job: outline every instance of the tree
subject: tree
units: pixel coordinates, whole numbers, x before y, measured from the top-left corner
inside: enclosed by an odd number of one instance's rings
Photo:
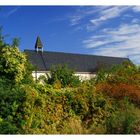
[[[15,47],[13,46],[18,47],[20,43],[20,39],[18,38],[14,38],[12,42],[12,46]]]
[[[0,27],[0,46],[1,48],[4,44],[4,36],[2,34],[2,27]]]
[[[14,38],[11,45],[8,44],[4,42],[5,35],[2,34],[2,27],[0,27],[0,72],[1,78],[7,79],[11,81],[11,84],[21,83],[31,83],[33,80],[32,76],[33,66],[27,61],[26,56],[25,54],[18,49],[19,43],[20,43],[19,38]]]
[[[0,28],[0,72],[1,78],[5,78],[11,80],[12,84],[20,83],[22,80],[26,81],[28,81],[24,79],[30,79],[27,77],[31,77],[31,73],[32,69],[28,61],[27,63],[26,55],[19,50],[18,47],[19,43],[19,39],[18,38],[14,38],[12,42],[12,45],[10,45],[4,42],[4,37],[1,32],[2,32],[2,28]]]
[[[18,48],[17,47],[13,47],[6,45],[0,48],[0,75],[8,79],[13,81],[15,83],[19,83],[24,77],[26,69],[25,64],[26,66],[26,58],[24,54],[20,52]]]
[[[78,77],[74,75],[74,71],[70,69],[65,65],[64,66],[60,65],[56,66],[55,66],[51,68],[50,73],[50,77],[48,78],[48,82],[49,84],[53,84],[59,80],[62,86],[62,87],[71,86],[75,86],[79,84],[80,82],[79,77]]]

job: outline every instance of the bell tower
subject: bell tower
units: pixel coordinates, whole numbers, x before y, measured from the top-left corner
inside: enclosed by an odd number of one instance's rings
[[[43,54],[43,46],[41,40],[39,36],[37,36],[36,43],[35,44],[35,48],[36,52],[37,52],[41,51]]]

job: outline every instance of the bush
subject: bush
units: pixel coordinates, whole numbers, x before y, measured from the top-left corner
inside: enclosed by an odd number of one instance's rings
[[[111,115],[106,121],[107,133],[110,134],[130,134],[134,133],[134,126],[136,122],[137,118],[137,114],[136,111],[137,111],[133,105],[129,103],[127,98],[126,97],[123,103],[124,103],[123,109],[118,109],[120,110],[116,111],[113,113]],[[121,104],[122,106],[122,103]]]
[[[25,55],[20,53],[18,49],[13,45],[10,47],[6,45],[0,39],[1,50],[2,54],[0,58],[0,72],[1,76],[0,81],[0,133],[3,134],[134,134],[140,134],[140,107],[140,79],[139,68],[128,62],[118,66],[115,66],[111,69],[99,71],[96,77],[91,80],[80,82],[79,77],[75,76],[73,71],[64,66],[53,67],[48,78],[41,76],[36,83],[33,80],[31,75],[32,71],[32,67],[26,60]]]
[[[9,122],[3,121],[1,122],[0,123],[0,134],[16,134],[18,130],[18,128],[13,124]]]
[[[137,67],[133,64],[129,62],[124,62],[123,64],[119,65],[117,65],[113,67],[107,71],[99,72],[99,75],[97,75],[96,80],[96,90],[99,94],[101,92],[104,94],[119,100],[124,99],[122,98],[127,97],[131,100],[130,101],[139,106],[140,98],[140,88],[139,83],[140,85],[140,79],[139,68]]]
[[[17,47],[11,47],[7,45],[5,46],[0,48],[0,54],[1,52],[0,59],[0,75],[4,76],[5,77],[13,82],[13,84],[21,82],[21,81],[24,77],[26,69],[26,59],[25,55],[21,53]]]
[[[10,82],[10,81],[5,79],[1,79],[0,82],[0,117],[2,121],[0,123],[0,129],[1,129],[0,133],[5,134],[3,133],[8,134],[6,133],[11,134],[15,133],[14,134],[18,133],[18,128],[20,124],[20,116],[18,117],[19,114],[18,113],[19,108],[22,103],[22,98],[23,98],[22,94],[19,94],[22,92],[19,92],[19,88],[15,86],[14,87],[12,86],[11,88],[11,84],[5,83],[6,81]]]
[[[130,101],[139,106],[140,104],[139,105],[140,101],[140,87],[139,87],[136,85],[121,83],[112,84],[106,83],[100,83],[102,84],[97,84],[96,87],[96,91],[98,92],[102,92],[102,93],[114,98],[118,100],[125,99],[123,98],[128,97]]]
[[[113,83],[121,83],[119,82],[123,83],[139,85],[140,84],[140,80],[139,67],[136,66],[130,62],[127,62],[127,61],[119,65],[116,65],[108,69],[104,70],[100,70],[97,74],[96,78],[96,82],[97,84],[99,83],[106,82],[110,84]]]
[[[48,83],[52,85],[57,81],[60,81],[62,86],[62,87],[71,86],[77,86],[80,82],[79,78],[74,75],[74,72],[65,65],[64,66],[58,65],[59,66],[55,66],[51,68],[50,73],[50,77],[48,77]]]
[[[53,83],[53,87],[56,89],[61,89],[61,81],[57,80]]]
[[[60,131],[60,134],[82,134],[86,133],[86,131],[82,125],[82,123],[80,119],[75,117],[69,117],[69,118],[65,120],[57,127],[58,131]]]

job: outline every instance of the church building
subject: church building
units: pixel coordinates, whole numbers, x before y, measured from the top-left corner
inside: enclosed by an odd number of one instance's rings
[[[75,75],[79,76],[80,79],[83,80],[89,79],[94,77],[97,71],[102,68],[108,68],[114,65],[120,64],[125,61],[131,61],[127,58],[115,57],[103,56],[91,55],[83,54],[79,54],[60,52],[45,51],[44,52],[42,43],[38,35],[35,45],[35,50],[25,50],[25,52],[27,56],[27,58],[36,69],[34,70],[32,74],[34,78],[34,79],[38,79],[41,75],[46,75],[46,73],[49,74],[49,72],[52,66],[63,65],[67,65],[68,67],[69,68],[75,71]]]

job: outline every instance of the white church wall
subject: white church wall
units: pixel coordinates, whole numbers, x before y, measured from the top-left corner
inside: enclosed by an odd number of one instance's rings
[[[38,72],[34,71],[33,70],[32,75],[35,80],[39,78],[41,76],[45,76],[47,79],[47,73],[49,76],[49,72],[47,71],[36,71]]]
[[[95,73],[83,72],[76,72],[75,75],[78,76],[79,76],[79,78],[81,81],[88,80],[95,77],[97,75]],[[41,76],[45,76],[47,79],[47,76],[48,74],[50,77],[50,75],[49,71],[36,71],[38,72],[33,71],[32,74],[32,75],[35,80],[39,78]],[[47,74],[47,75],[46,75],[46,74]]]
[[[95,73],[81,72],[76,72],[75,75],[78,76],[79,76],[79,78],[81,81],[88,80],[95,77],[97,75]]]

